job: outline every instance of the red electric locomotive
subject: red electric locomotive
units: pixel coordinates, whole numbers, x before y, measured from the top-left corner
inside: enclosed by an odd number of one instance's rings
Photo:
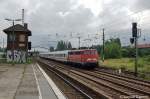
[[[97,51],[98,50],[92,49],[84,49],[80,50],[72,50],[68,52],[68,62],[76,64],[78,64],[83,67],[90,68],[88,67],[93,68],[97,66],[98,66],[98,62],[99,58]]]

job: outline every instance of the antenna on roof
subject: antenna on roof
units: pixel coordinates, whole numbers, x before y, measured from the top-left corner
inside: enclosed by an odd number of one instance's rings
[[[22,25],[24,25],[24,9],[22,9]]]

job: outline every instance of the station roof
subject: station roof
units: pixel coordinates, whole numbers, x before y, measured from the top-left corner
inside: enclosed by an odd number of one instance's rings
[[[11,26],[3,30],[5,33],[9,33],[13,31],[13,28],[15,32],[24,32],[28,33],[28,36],[31,36],[31,31],[23,26],[24,25],[17,24],[15,25],[13,26],[15,27]]]

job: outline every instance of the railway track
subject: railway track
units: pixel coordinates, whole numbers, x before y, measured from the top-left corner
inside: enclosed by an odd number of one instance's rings
[[[99,72],[99,70],[84,70],[71,67],[63,65],[63,64],[58,63],[50,61],[45,61],[48,66],[48,64],[53,68],[54,68],[58,71],[62,73],[63,75],[67,75],[67,77],[71,77],[70,78],[75,80],[82,85],[87,87],[89,89],[93,90],[93,92],[94,92],[100,96],[104,96],[104,98],[111,99],[118,99],[129,98],[127,99],[134,98],[145,99],[149,99],[150,95],[150,84],[145,82],[140,81],[133,79],[125,78],[115,75],[110,74],[103,72]]]
[[[104,73],[110,75],[108,74],[113,75],[114,75],[114,76],[123,78],[128,79],[135,80],[133,81],[137,81],[140,82],[138,81],[142,82],[142,83],[147,85],[148,84],[149,86],[150,82],[150,81],[145,80],[140,78],[138,78],[132,75],[127,75],[123,73],[124,74],[120,73],[114,72],[111,70],[104,69],[100,68],[95,68],[95,71]]]
[[[130,79],[122,78],[123,77],[118,77],[114,75],[106,74],[98,72],[92,72],[86,71],[82,72],[82,73],[93,76],[96,78],[103,80],[109,83],[110,82],[114,84],[120,86],[124,86],[122,87],[127,88],[127,92],[129,88],[130,89],[136,91],[131,94],[131,95],[134,94],[132,95],[137,94],[141,95],[139,94],[143,95],[141,94],[145,95],[149,95],[150,97],[150,84],[139,81],[134,80]],[[139,93],[134,93],[137,92]]]
[[[145,81],[140,79],[130,78],[132,77],[124,76],[116,75],[111,73],[100,71],[98,70],[100,69],[95,69],[94,72],[100,75],[104,75],[108,77],[110,77],[121,80],[125,81],[129,83],[133,83],[138,85],[146,87],[150,90],[149,87],[150,89],[150,82],[149,81]]]
[[[42,68],[46,71],[47,71],[48,75],[51,71],[52,77],[53,78],[55,74],[55,78],[56,78],[56,76],[62,80],[58,80],[60,81],[57,80],[59,82],[56,83],[60,82],[64,81],[63,82],[66,84],[68,84],[66,85],[71,87],[73,88],[69,89],[65,87],[62,87],[66,89],[63,91],[61,92],[65,92],[64,93],[68,99],[95,99],[93,98],[89,95],[87,94],[83,91],[77,86],[64,77],[63,75],[56,70],[50,67],[52,66],[53,67],[52,63],[51,65],[50,65],[45,62],[41,61],[38,62],[40,63]],[[61,83],[60,83],[61,85],[59,86],[65,86]],[[77,91],[71,91],[75,89]],[[43,65],[44,62],[44,65],[47,65],[45,66],[43,66]],[[65,90],[66,90],[68,91],[66,92]],[[56,81],[55,79],[54,80]],[[74,97],[76,98],[73,98]]]

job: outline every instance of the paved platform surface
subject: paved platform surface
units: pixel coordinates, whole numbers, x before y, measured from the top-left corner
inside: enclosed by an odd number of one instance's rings
[[[43,74],[43,72],[41,72],[41,68],[36,64],[24,65],[25,64],[14,65],[14,66],[6,64],[2,64],[4,65],[0,65],[0,99],[60,99],[59,95],[60,96],[62,96],[61,92],[58,92],[58,93],[52,88],[53,86],[49,84],[48,80],[47,80]],[[62,99],[66,98],[63,95]],[[57,88],[56,89],[59,91]]]
[[[3,64],[4,65],[0,65],[0,99],[14,99],[15,94],[18,87],[21,81],[21,79],[23,76],[25,66],[23,64],[22,66],[16,65],[15,66]]]

